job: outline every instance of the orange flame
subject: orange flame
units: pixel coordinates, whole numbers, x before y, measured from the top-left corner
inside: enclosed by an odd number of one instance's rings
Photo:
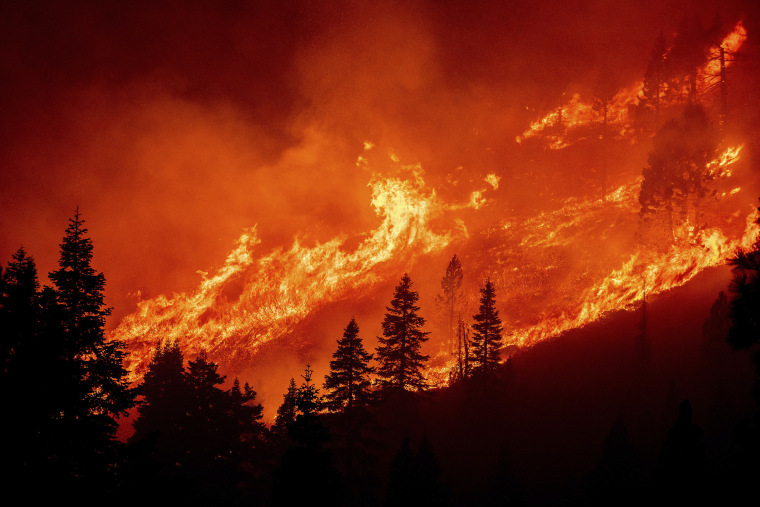
[[[582,101],[579,94],[574,94],[569,102],[534,122],[520,135],[515,138],[518,143],[533,137],[539,137],[545,141],[547,147],[553,150],[562,149],[572,144],[567,135],[583,128],[599,124],[601,120],[592,103]],[[628,114],[630,106],[637,104],[644,87],[643,81],[638,81],[630,86],[617,91],[607,105],[607,123],[610,134],[618,138],[629,138],[631,121]],[[723,47],[729,55],[736,53],[742,46],[747,37],[747,32],[740,20],[729,34],[725,36],[719,45],[710,49],[707,61],[698,71],[698,78],[702,89],[708,89],[720,74],[719,48]],[[688,93],[685,82],[677,94],[670,90],[671,95],[686,97]],[[724,64],[728,67],[734,61],[729,57]],[[661,99],[665,99],[666,91],[661,90]]]
[[[414,175],[411,181],[374,175],[369,182],[372,192],[371,204],[382,221],[352,252],[344,249],[345,237],[337,237],[323,244],[303,247],[297,238],[288,250],[277,249],[256,259],[254,250],[259,241],[255,227],[244,232],[220,269],[210,278],[205,273],[196,291],[140,301],[136,312],[126,317],[112,333],[112,338],[124,341],[129,347],[128,367],[134,379],[144,373],[158,339],[179,341],[188,355],[192,356],[204,349],[214,359],[233,360],[241,354],[254,355],[261,346],[291,331],[299,321],[328,302],[339,300],[368,289],[397,270],[399,264],[408,265],[419,255],[443,249],[452,239],[452,232],[439,233],[431,229],[429,222],[444,210],[479,206],[483,199],[479,192],[477,202],[461,205],[446,205],[439,200],[433,190],[427,191],[420,166],[404,166]],[[367,160],[360,156],[357,165],[364,166]],[[372,143],[364,143],[365,150],[372,149]]]
[[[631,308],[646,295],[655,295],[682,285],[707,268],[724,264],[740,247],[749,248],[760,233],[756,212],[748,215],[742,233],[732,237],[718,226],[698,230],[692,225],[692,233],[679,235],[688,239],[673,245],[666,252],[653,252],[636,247],[635,252],[593,263],[581,264],[580,270],[561,266],[563,256],[573,259],[588,255],[583,243],[604,241],[624,224],[630,224],[621,235],[629,237],[638,218],[638,194],[641,178],[610,192],[604,199],[592,200],[568,199],[562,208],[517,222],[507,222],[492,231],[499,239],[500,248],[508,250],[506,257],[497,258],[498,270],[489,275],[500,291],[502,303],[509,308],[510,301],[515,301],[511,312],[506,312],[504,345],[529,346],[598,320],[609,312]],[[740,146],[728,148],[707,165],[718,178],[731,177],[730,166],[739,160]],[[445,385],[453,364],[450,354],[440,353],[427,373],[428,381],[435,385]],[[533,299],[539,303],[522,315],[519,310],[530,304]],[[546,273],[552,273],[551,284],[545,283]],[[537,257],[540,270],[535,267]],[[560,281],[565,275],[567,282]]]

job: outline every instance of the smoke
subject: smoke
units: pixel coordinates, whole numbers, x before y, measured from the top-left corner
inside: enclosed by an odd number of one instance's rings
[[[520,1],[479,4],[461,1],[303,2],[133,2],[119,6],[93,1],[64,6],[49,1],[6,3],[0,8],[0,159],[3,184],[0,189],[0,253],[6,261],[21,243],[36,258],[42,275],[54,268],[67,219],[79,205],[95,244],[95,266],[107,276],[107,303],[116,308],[108,324],[112,329],[144,299],[192,290],[202,278],[197,271],[215,273],[243,230],[256,224],[262,253],[289,246],[297,235],[305,246],[326,242],[339,235],[360,238],[380,223],[370,204],[372,174],[355,165],[366,141],[374,142],[378,173],[393,172],[394,159],[424,167],[426,182],[445,203],[467,203],[473,192],[485,190],[486,203],[478,210],[461,210],[456,227],[472,238],[499,220],[539,213],[598,184],[596,153],[579,150],[563,157],[524,150],[513,141],[532,121],[567,101],[575,93],[591,93],[602,72],[615,83],[628,84],[641,78],[658,31],[675,32],[681,19],[695,12],[707,25],[720,5],[721,18],[733,21],[744,15],[756,20],[756,7],[740,2],[603,2]],[[444,263],[419,272],[424,303],[430,307]],[[642,169],[648,147],[634,147],[618,170],[627,177]],[[349,319],[335,316],[335,338]],[[293,372],[280,378],[283,390]],[[367,337],[377,333],[368,322]]]

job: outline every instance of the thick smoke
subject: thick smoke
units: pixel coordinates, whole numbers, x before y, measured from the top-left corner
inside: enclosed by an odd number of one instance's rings
[[[297,234],[306,243],[366,233],[379,223],[370,204],[369,174],[354,164],[366,140],[403,163],[421,163],[427,181],[446,202],[464,202],[489,173],[502,178],[484,208],[464,214],[468,235],[512,214],[551,208],[551,200],[585,192],[595,179],[592,154],[581,152],[566,160],[522,149],[513,141],[531,121],[563,103],[572,93],[591,94],[602,75],[622,85],[641,79],[657,33],[677,31],[679,20],[694,14],[708,24],[719,10],[723,20],[756,19],[753,4],[738,2],[560,2],[502,2],[320,2],[132,2],[119,7],[96,1],[63,6],[55,2],[6,3],[0,10],[0,159],[4,184],[0,188],[0,252],[6,260],[21,244],[37,258],[41,273],[54,269],[60,238],[75,207],[79,205],[95,243],[95,266],[106,274],[108,303],[115,307],[110,328],[133,309],[137,299],[189,290],[199,282],[198,271],[214,272],[244,228],[257,224],[263,253],[291,243]],[[419,274],[429,304],[444,265]],[[620,170],[629,175],[641,170],[648,147],[640,147]],[[350,315],[335,319],[333,334],[337,337]]]

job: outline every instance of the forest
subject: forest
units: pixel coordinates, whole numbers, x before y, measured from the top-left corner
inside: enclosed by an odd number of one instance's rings
[[[557,0],[501,2],[287,2],[140,2],[126,7],[84,0],[80,9],[37,0],[26,5],[0,5],[0,231],[0,387],[3,403],[2,483],[8,497],[25,504],[291,506],[556,506],[742,504],[755,497],[760,463],[760,90],[760,8],[749,0],[580,2],[577,8]]]
[[[611,424],[589,474],[571,487],[566,485],[543,498],[546,478],[525,477],[513,455],[521,440],[539,439],[559,453],[567,438],[582,438],[583,431],[567,433],[564,420],[525,421],[525,412],[548,418],[555,410],[534,405],[567,401],[531,397],[531,362],[540,361],[557,368],[550,375],[594,375],[577,371],[578,365],[552,363],[575,357],[551,342],[540,351],[502,358],[502,326],[493,285],[486,281],[470,329],[458,320],[455,360],[448,388],[428,389],[423,371],[428,358],[420,349],[428,337],[411,279],[406,273],[397,284],[382,323],[383,334],[374,353],[366,351],[357,322],[352,317],[339,339],[324,383],[314,377],[309,365],[290,381],[273,425],[265,425],[255,390],[236,379],[230,384],[205,353],[186,359],[180,342],[159,340],[142,381],[132,384],[123,365],[124,343],[106,339],[103,320],[110,311],[104,304],[105,278],[91,266],[93,245],[78,210],[64,233],[58,270],[48,274],[53,286],[40,287],[34,259],[20,247],[2,271],[0,321],[3,331],[2,388],[6,417],[5,459],[9,489],[23,492],[33,502],[68,500],[87,503],[151,501],[201,505],[300,505],[308,501],[329,505],[523,505],[528,504],[631,505],[740,498],[753,491],[760,431],[757,408],[733,420],[742,410],[719,382],[738,363],[730,350],[757,350],[760,270],[760,238],[749,251],[740,250],[730,261],[734,273],[728,296],[722,291],[704,320],[701,367],[712,374],[708,388],[726,398],[710,408],[712,436],[696,423],[690,398],[676,399],[671,385],[664,417],[651,414],[645,424],[635,420],[636,431],[657,432],[662,445],[655,454],[629,433],[630,417],[657,399],[658,375],[654,373],[644,307],[639,335],[623,348],[636,351],[617,363],[608,381],[627,377],[626,399],[613,402],[625,411]],[[463,266],[454,255],[441,279],[441,304],[453,305],[460,294]],[[126,442],[116,439],[117,426],[132,406],[137,408],[133,434]],[[582,424],[598,425],[594,411],[581,417]],[[620,318],[605,324],[603,332],[613,332]],[[755,400],[760,400],[760,377],[755,377]],[[712,445],[724,438],[717,460]],[[568,337],[583,352],[590,346]],[[620,350],[604,355],[605,360],[619,357]],[[600,358],[585,361],[598,370]]]

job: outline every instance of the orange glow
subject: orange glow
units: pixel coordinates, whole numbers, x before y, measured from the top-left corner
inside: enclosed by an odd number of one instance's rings
[[[592,101],[584,101],[576,92],[569,102],[530,124],[529,128],[515,138],[518,143],[530,138],[541,138],[549,149],[556,150],[564,148],[576,141],[585,138],[578,130],[602,124],[601,112],[595,109]],[[631,138],[629,109],[637,104],[644,87],[643,81],[639,81],[627,87],[619,89],[607,104],[607,118],[608,134],[616,138]],[[740,49],[747,37],[746,30],[740,20],[718,46],[711,47],[708,53],[707,62],[697,71],[700,93],[709,88],[720,76],[719,48],[723,47],[730,56]],[[660,93],[661,100],[665,100],[668,96],[684,101],[688,94],[688,83],[682,82],[678,90],[668,89],[666,83]],[[733,59],[729,56],[725,61],[726,68],[732,64]]]
[[[420,166],[405,166],[405,171],[413,173],[410,180],[373,175],[369,184],[372,189],[372,206],[382,223],[368,234],[352,252],[346,243],[347,237],[337,237],[325,243],[304,247],[297,237],[288,251],[279,249],[257,257],[254,250],[260,241],[255,227],[244,232],[220,269],[210,278],[205,272],[196,291],[140,301],[136,312],[126,317],[111,335],[130,344],[129,371],[138,376],[144,372],[158,339],[177,340],[190,358],[205,349],[213,359],[234,362],[238,354],[254,355],[261,346],[291,331],[298,322],[328,302],[335,301],[369,290],[375,284],[398,272],[399,266],[411,263],[417,256],[441,250],[450,243],[455,233],[433,231],[429,222],[447,209],[471,206],[477,208],[484,200],[482,195],[463,206],[448,206],[441,202],[433,191],[427,189]],[[358,164],[364,166],[365,160],[360,156]],[[371,143],[365,143],[365,149],[371,149]]]
[[[505,327],[504,345],[527,347],[598,320],[610,312],[632,308],[640,302],[645,290],[648,297],[685,284],[705,269],[724,264],[740,247],[749,248],[760,233],[756,211],[746,216],[742,232],[737,235],[723,230],[727,223],[698,230],[693,224],[686,224],[690,230],[677,235],[687,240],[673,244],[668,251],[655,252],[637,246],[632,254],[623,252],[617,257],[617,266],[602,261],[584,266],[582,274],[553,263],[552,259],[562,260],[561,252],[574,252],[569,258],[588,257],[590,253],[586,245],[605,244],[622,222],[636,224],[639,209],[638,196],[641,180],[637,179],[608,193],[604,199],[592,200],[569,199],[562,208],[530,217],[521,222],[508,221],[492,232],[505,246],[515,242],[504,269],[491,274],[504,302],[514,301],[518,311],[513,310]],[[729,167],[739,161],[740,146],[727,148],[708,164],[718,179],[731,178]],[[449,353],[442,353],[433,360],[427,379],[434,385],[445,385],[454,362]],[[548,284],[546,292],[536,295],[537,286],[550,276],[556,278]],[[531,299],[536,299],[537,307],[518,313],[519,309],[530,304]],[[734,188],[728,195],[736,194],[740,189]]]

